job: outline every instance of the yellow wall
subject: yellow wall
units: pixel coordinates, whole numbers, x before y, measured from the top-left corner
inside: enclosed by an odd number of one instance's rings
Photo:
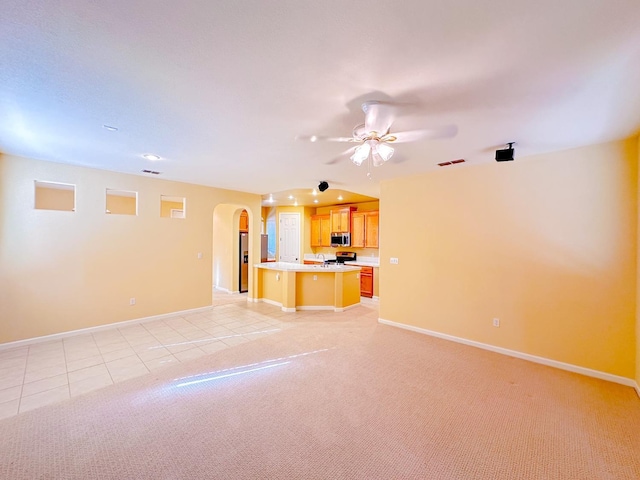
[[[73,211],[75,207],[75,189],[65,189],[41,187],[35,187],[35,208],[38,209],[68,211]]]
[[[186,216],[186,212],[185,205],[181,202],[170,201],[162,200],[161,203],[161,209],[160,216],[164,218],[171,218],[171,210],[175,209],[178,210],[185,210],[185,218]]]
[[[636,368],[635,372],[636,390],[640,396],[640,306],[637,305],[640,301],[640,276],[637,281],[636,310]],[[638,134],[636,148],[637,146],[638,163],[640,166],[640,136]],[[637,262],[638,266],[638,274],[640,275],[640,262]],[[637,222],[640,230],[640,221],[636,215]],[[638,253],[638,257],[640,257],[640,243],[639,244]],[[640,232],[638,235],[638,241],[640,242]],[[637,201],[640,202],[640,196]],[[638,210],[640,213],[640,206]]]
[[[381,185],[380,233],[381,237],[380,318],[629,378],[636,378],[636,273],[638,209],[637,139],[622,141],[504,162],[447,168],[419,176],[385,181]],[[389,265],[389,257],[399,257],[399,265]],[[492,318],[500,318],[500,328],[492,327]]]
[[[106,194],[106,209],[111,214],[136,215],[136,206],[137,202],[135,197],[130,197],[114,194]]]
[[[86,168],[0,155],[0,343],[211,305],[212,288],[213,212],[218,204],[233,204],[249,210],[252,232],[259,236],[260,216],[251,213],[260,211],[260,196],[245,193]],[[34,208],[34,179],[76,184],[76,213],[67,215]],[[104,215],[106,187],[139,192],[139,216]],[[168,221],[160,217],[160,195],[168,191],[187,198],[188,214],[186,220]],[[260,238],[250,240],[250,255],[259,262]],[[130,297],[136,297],[136,306],[129,306]],[[227,217],[220,220],[231,223],[234,219]],[[196,258],[200,251],[203,259]]]

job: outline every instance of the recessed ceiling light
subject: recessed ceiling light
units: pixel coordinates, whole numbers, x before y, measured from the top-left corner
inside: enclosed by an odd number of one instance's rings
[[[318,194],[315,188],[312,190],[312,195],[315,196]]]
[[[297,199],[294,203],[295,204],[293,205],[297,207],[298,205]]]
[[[294,199],[293,195],[289,195],[288,198],[288,199],[293,200]]]
[[[273,203],[274,201],[273,197],[270,193],[269,199],[267,200],[269,203]]]
[[[316,142],[318,138],[316,138],[318,137],[314,135],[312,136],[311,136],[309,140],[312,142]]]
[[[145,159],[153,161],[160,160],[161,157],[157,155],[153,154],[144,154],[142,155]]]
[[[118,131],[118,128],[116,127],[104,124],[103,127],[104,128],[110,131]]]
[[[342,199],[343,201],[343,199],[342,195],[339,195],[337,199],[341,201]]]
[[[314,199],[314,203],[319,203],[319,200],[318,199]]]

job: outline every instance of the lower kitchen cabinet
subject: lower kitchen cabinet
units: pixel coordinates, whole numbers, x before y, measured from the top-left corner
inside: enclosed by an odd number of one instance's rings
[[[361,267],[360,276],[360,293],[362,297],[373,297],[374,286],[373,277],[373,267]]]

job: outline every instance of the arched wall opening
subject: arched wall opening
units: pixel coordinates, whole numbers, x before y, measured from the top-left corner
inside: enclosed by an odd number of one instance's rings
[[[253,273],[251,265],[260,261],[254,253],[256,243],[255,239],[260,233],[254,226],[254,214],[249,206],[240,204],[218,204],[213,210],[212,259],[212,281],[213,289],[235,294],[239,293],[240,266],[239,262],[240,254],[239,242],[240,232],[240,216],[243,210],[247,211],[249,219],[248,276],[248,299],[253,297],[252,286]]]

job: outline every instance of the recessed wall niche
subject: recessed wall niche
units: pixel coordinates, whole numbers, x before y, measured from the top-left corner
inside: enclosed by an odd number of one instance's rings
[[[75,184],[70,184],[35,180],[35,209],[66,211],[75,211]]]
[[[112,189],[106,188],[106,214],[129,215],[137,215],[137,192],[131,191]]]
[[[186,198],[182,197],[173,196],[161,195],[161,217],[166,218],[178,218],[182,219],[186,218]]]

